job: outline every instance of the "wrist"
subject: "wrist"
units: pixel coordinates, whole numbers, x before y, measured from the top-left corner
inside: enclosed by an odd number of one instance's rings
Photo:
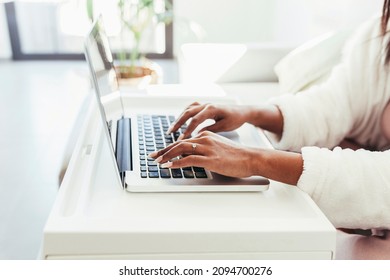
[[[265,162],[265,156],[266,150],[261,149],[257,148],[248,148],[248,167],[247,167],[251,176],[264,176],[264,175],[261,169],[261,166],[264,166]]]
[[[273,180],[285,183],[292,185],[296,185],[303,171],[303,159],[301,154],[297,153],[267,149],[261,149],[251,148],[250,156],[249,165],[248,169],[252,175],[262,176]]]
[[[267,104],[260,107],[252,107],[248,112],[248,117],[249,121],[248,122],[254,125],[263,129],[274,133],[278,135],[282,134],[284,122],[282,114],[278,107],[274,105]]]
[[[258,126],[256,124],[260,118],[261,116],[261,108],[260,108],[256,106],[245,106],[241,112],[242,113],[244,122],[245,122]]]

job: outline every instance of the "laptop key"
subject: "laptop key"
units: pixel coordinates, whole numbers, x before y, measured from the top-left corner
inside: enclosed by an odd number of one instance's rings
[[[147,167],[145,166],[141,166],[140,169],[141,172],[146,172],[147,171]]]
[[[160,174],[161,178],[171,178],[170,171],[169,173],[169,169],[160,169]]]
[[[158,167],[156,166],[149,166],[148,169],[149,172],[157,172],[158,171]]]
[[[171,169],[173,179],[174,178],[181,178],[183,177],[182,173],[180,169]]]
[[[183,174],[185,178],[194,178],[194,174],[193,174],[192,170],[183,170]]]
[[[147,178],[147,172],[141,172],[141,178]]]
[[[159,172],[150,172],[148,173],[149,177],[150,178],[159,178]]]
[[[200,171],[196,172],[195,173],[196,178],[207,178],[207,174],[204,172],[198,172]]]
[[[170,127],[167,125],[163,125],[163,129],[165,133],[168,129]]]
[[[175,132],[173,133],[175,141],[177,141],[178,137],[180,136],[180,132]]]
[[[195,172],[205,172],[205,169],[201,167],[198,167],[194,166],[193,169]]]

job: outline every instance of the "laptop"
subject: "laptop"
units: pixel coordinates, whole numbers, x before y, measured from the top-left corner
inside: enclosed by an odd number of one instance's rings
[[[130,192],[256,192],[268,190],[269,180],[259,176],[241,179],[224,176],[199,167],[190,167],[175,169],[161,168],[153,159],[148,157],[151,152],[161,149],[176,141],[180,134],[187,128],[185,124],[177,132],[166,135],[167,129],[175,119],[176,115],[161,105],[159,111],[149,108],[147,100],[153,101],[155,97],[145,98],[143,103],[145,114],[138,104],[134,106],[124,106],[124,101],[120,92],[114,65],[113,57],[100,15],[94,23],[85,40],[85,54],[92,79],[100,116],[103,123],[103,131],[105,139],[109,142],[110,150],[117,176],[123,188]],[[114,99],[119,105],[120,115],[110,114],[110,103]],[[239,142],[239,134],[235,132],[229,132],[222,135]],[[168,104],[175,104],[175,99],[170,99]],[[128,97],[126,104],[133,101]],[[184,108],[176,108],[181,111]]]

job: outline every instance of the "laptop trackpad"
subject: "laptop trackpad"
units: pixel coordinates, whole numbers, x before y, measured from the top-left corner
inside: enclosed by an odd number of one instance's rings
[[[229,131],[227,132],[218,132],[217,134],[229,139],[237,143],[240,143],[240,139],[239,134],[235,131]]]

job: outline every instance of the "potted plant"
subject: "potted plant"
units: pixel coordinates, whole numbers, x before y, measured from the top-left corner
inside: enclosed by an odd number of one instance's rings
[[[154,0],[116,0],[116,4],[118,9],[118,16],[120,20],[121,27],[120,34],[121,48],[118,54],[118,60],[119,64],[116,67],[118,76],[120,83],[125,84],[137,85],[147,83],[156,83],[161,75],[161,71],[157,65],[151,61],[145,58],[144,54],[140,51],[140,44],[146,28],[153,27],[162,22],[166,24],[170,24],[173,17],[171,1],[163,0],[165,8],[162,12],[156,9]],[[94,16],[94,0],[87,0],[87,11],[89,19],[93,22]]]

